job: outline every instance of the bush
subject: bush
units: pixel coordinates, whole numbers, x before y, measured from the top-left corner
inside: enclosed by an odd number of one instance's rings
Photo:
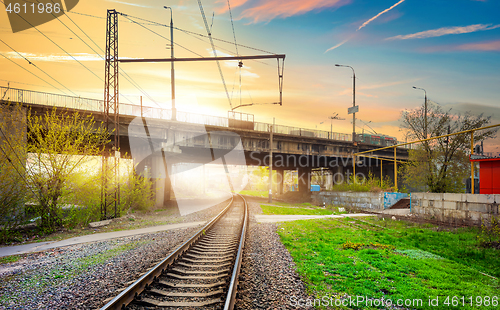
[[[393,191],[393,184],[389,177],[390,176],[386,176],[382,183],[379,178],[374,177],[374,175],[370,172],[367,178],[351,175],[350,176],[347,182],[344,182],[339,184],[335,184],[332,188],[333,191],[343,191],[362,192],[366,192],[373,191],[371,192],[386,191]]]
[[[492,216],[491,220],[489,225],[482,220],[481,231],[477,238],[481,246],[485,248],[495,247],[500,249],[500,217],[496,217]]]
[[[128,180],[121,188],[121,209],[123,212],[127,212],[130,210],[144,211],[148,211],[153,208],[155,203],[154,198],[154,190],[153,182],[149,179],[138,175],[134,173],[133,169],[129,171]]]

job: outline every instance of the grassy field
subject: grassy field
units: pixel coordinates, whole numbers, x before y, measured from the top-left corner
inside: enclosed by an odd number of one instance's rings
[[[264,215],[330,215],[335,213],[331,210],[321,208],[305,207],[283,207],[279,206],[261,205],[262,210]]]
[[[239,194],[244,195],[259,197],[267,198],[268,196],[268,191],[264,190],[261,191],[257,190],[243,190],[239,192]]]
[[[325,296],[333,297],[329,303],[324,299],[316,304],[319,309],[332,304],[332,300],[357,300],[361,303],[346,303],[338,308],[377,309],[381,298],[390,299],[393,304],[401,303],[411,309],[498,309],[500,294],[500,251],[493,249],[481,249],[477,247],[477,229],[460,229],[452,231],[439,231],[435,226],[418,224],[401,221],[383,220],[377,218],[363,219],[346,218],[336,219],[297,221],[280,224],[278,231],[283,243],[290,252],[297,266],[298,271],[303,277],[308,286],[309,294],[319,299]]]

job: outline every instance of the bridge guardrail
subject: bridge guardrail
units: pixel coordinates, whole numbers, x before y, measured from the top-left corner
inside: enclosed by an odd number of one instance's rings
[[[99,112],[103,112],[104,100],[69,96],[35,91],[4,87],[0,86],[0,99],[31,104],[37,104]],[[274,133],[309,137],[315,137],[340,141],[352,141],[352,134],[348,134],[280,125],[274,125],[273,130]],[[229,127],[229,123],[228,118],[190,113],[179,111],[176,113],[177,121],[223,127]],[[146,117],[169,120],[172,116],[171,110],[155,107],[143,106],[142,111],[142,115]],[[120,103],[119,108],[120,114],[131,116],[141,116],[141,107],[138,105]],[[254,122],[254,131],[269,132],[270,124],[266,123]]]

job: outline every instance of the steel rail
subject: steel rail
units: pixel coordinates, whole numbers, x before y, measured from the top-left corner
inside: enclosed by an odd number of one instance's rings
[[[212,227],[229,209],[232,205],[234,200],[234,195],[227,206],[215,217],[187,241],[180,245],[177,249],[147,272],[118,295],[101,308],[101,310],[122,309],[131,302],[143,291],[149,287],[161,274],[165,272],[170,265],[175,262],[175,260],[183,254],[200,238],[204,235],[206,231]]]
[[[245,212],[243,224],[241,232],[239,245],[237,255],[235,261],[228,291],[226,297],[226,301],[224,306],[224,310],[231,310],[234,308],[235,300],[237,292],[238,281],[241,264],[242,259],[246,233],[248,224],[248,206],[246,201],[243,196],[238,194],[242,199],[244,203]]]

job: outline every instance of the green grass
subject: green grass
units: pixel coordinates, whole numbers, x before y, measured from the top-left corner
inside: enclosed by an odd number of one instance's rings
[[[263,214],[270,215],[330,215],[334,212],[331,210],[320,208],[307,208],[287,207],[273,206],[265,205],[261,205],[262,210]]]
[[[244,195],[259,197],[264,197],[264,198],[268,197],[268,191],[266,190],[243,190],[239,192],[239,194]]]
[[[283,243],[290,252],[297,266],[298,272],[304,277],[310,294],[317,298],[324,296],[340,296],[346,294],[354,299],[358,296],[389,299],[395,302],[399,299],[422,299],[423,305],[410,307],[417,309],[475,309],[478,307],[449,307],[443,304],[446,296],[471,297],[500,296],[500,280],[483,275],[479,271],[500,278],[500,251],[493,249],[478,249],[476,239],[477,229],[461,229],[454,231],[437,231],[433,225],[422,225],[401,221],[345,218],[337,219],[298,221],[280,224],[278,231]],[[428,299],[439,297],[439,307],[429,306]],[[480,309],[497,309],[498,307],[488,307],[483,305]],[[359,309],[372,309],[363,305]]]
[[[0,264],[4,264],[17,262],[18,261],[23,257],[19,255],[12,255],[10,256],[0,257]]]

